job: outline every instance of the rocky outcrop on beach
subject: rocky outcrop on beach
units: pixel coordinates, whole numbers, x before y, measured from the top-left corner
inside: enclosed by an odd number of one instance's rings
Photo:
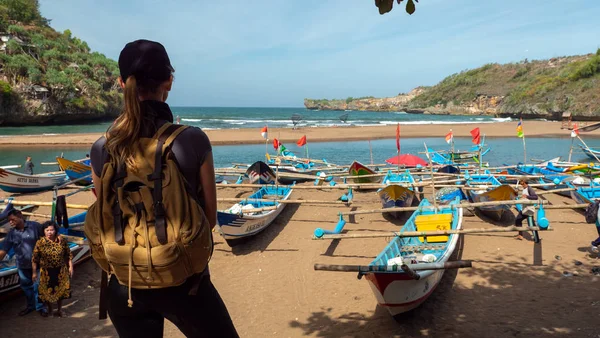
[[[526,60],[520,62],[507,64],[488,64],[478,68],[454,74],[446,78],[433,87],[419,87],[407,94],[391,98],[370,98],[358,100],[317,100],[305,99],[305,106],[309,109],[328,109],[341,110],[345,109],[375,111],[402,111],[417,114],[460,115],[485,115],[499,117],[543,118],[551,120],[560,120],[565,112],[577,120],[600,120],[600,49],[594,54],[554,58],[547,60],[530,61]]]
[[[51,28],[48,20],[40,15],[38,2],[26,0],[0,1],[0,126],[11,126],[62,123],[61,124],[112,118],[118,115],[122,104],[122,97],[116,81],[118,74],[117,63],[96,52],[92,52],[86,42],[74,37],[69,29],[61,33]]]
[[[402,93],[394,97],[382,98],[367,97],[359,98],[354,98],[350,97],[344,100],[324,100],[305,99],[304,104],[307,109],[316,110],[349,110],[372,111],[405,111],[408,107],[408,103],[415,97],[424,91],[425,87],[418,87],[406,94]]]

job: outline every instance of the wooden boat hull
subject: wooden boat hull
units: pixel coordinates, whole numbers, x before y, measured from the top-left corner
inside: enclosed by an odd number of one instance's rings
[[[0,189],[6,192],[13,193],[27,193],[51,190],[55,186],[63,184],[67,181],[67,177],[65,173],[53,173],[34,175],[29,175],[4,169],[0,169]]]
[[[243,239],[256,235],[267,228],[279,215],[285,208],[287,204],[283,203],[269,202],[253,202],[252,199],[258,199],[263,198],[268,193],[271,197],[275,191],[278,199],[287,200],[292,192],[292,188],[284,186],[274,187],[276,186],[265,186],[242,202],[248,205],[252,205],[258,208],[263,207],[276,206],[275,210],[262,211],[255,214],[241,214],[238,212],[224,212],[220,211],[216,214],[219,226],[219,231],[222,237],[227,241],[230,246],[237,244]]]
[[[253,164],[247,169],[246,174],[249,180],[249,183],[254,184],[271,184],[275,182],[276,177],[274,171],[265,163],[261,161],[258,161]]]
[[[372,290],[379,305],[386,308],[392,316],[413,310],[426,301],[436,288],[443,276],[445,270],[427,270],[418,272],[420,279],[416,280],[401,271],[369,272],[364,274]],[[428,253],[436,255],[436,262],[447,262],[455,250],[459,238],[458,234],[452,234],[440,242],[428,243],[418,237],[393,238],[387,246],[370,265],[387,265],[387,260],[401,255],[404,259],[418,253],[423,254]],[[462,208],[443,208],[438,212],[452,215],[450,229],[462,229]],[[424,211],[416,210],[401,231],[412,231],[416,230],[415,220],[418,215],[433,214],[434,210]],[[419,206],[429,206],[429,201],[424,199]],[[450,204],[457,204],[461,200],[457,198]]]
[[[467,190],[467,194],[472,202],[476,202],[498,201],[505,200],[514,200],[517,196],[517,192],[513,187],[506,185],[501,185],[489,190]],[[496,206],[492,206],[476,207],[477,210],[484,215],[493,219],[500,220],[505,213],[510,211],[510,206],[506,205],[498,205]]]
[[[444,273],[444,270],[434,270],[424,278],[421,272],[421,280],[414,280],[404,276],[397,276],[387,273],[375,273],[365,276],[376,298],[379,305],[385,307],[392,316],[396,316],[403,313],[410,311],[418,307],[429,298],[439,283]]]
[[[350,176],[356,176],[371,175],[376,174],[376,172],[360,163],[361,162],[354,161],[350,166],[348,171]],[[377,183],[382,178],[378,177],[363,177],[359,178],[355,178],[349,179],[352,183],[359,184]]]
[[[79,162],[72,161],[61,157],[57,157],[56,159],[59,165],[59,168],[64,171],[70,181],[75,180],[91,175],[91,167],[83,163]],[[87,185],[92,184],[92,178],[91,176],[84,179],[75,182],[75,184],[80,185]]]
[[[382,208],[405,207],[409,207],[412,205],[415,195],[414,191],[406,187],[401,186],[397,185],[390,185],[382,189],[377,192],[382,204]],[[395,218],[400,218],[404,212],[394,212],[390,214]]]

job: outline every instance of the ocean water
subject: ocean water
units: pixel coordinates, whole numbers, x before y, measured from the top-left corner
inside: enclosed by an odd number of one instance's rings
[[[368,141],[331,142],[311,143],[307,145],[310,158],[325,159],[330,163],[341,164],[349,164],[353,161],[357,160],[366,164],[371,162],[370,148],[372,149],[373,163],[382,164],[386,159],[396,155],[396,148],[395,139],[373,140],[369,145]],[[5,149],[0,147],[0,166],[19,164],[24,164],[26,156],[31,156],[35,165],[34,172],[39,173],[57,170],[57,166],[42,166],[40,162],[53,162],[57,156],[73,159],[83,158],[89,152],[89,148],[71,148],[42,147],[38,148]],[[265,145],[233,145],[213,146],[213,153],[216,168],[229,166],[233,163],[252,163],[256,161],[265,159]],[[483,159],[493,166],[523,162],[523,148],[522,139],[516,138],[486,138],[485,143],[491,147],[491,151]],[[533,137],[526,140],[528,162],[532,159],[549,159],[559,156],[567,160],[571,143],[571,138],[537,138]],[[424,150],[424,144],[436,150],[450,150],[443,138],[438,138],[405,139],[401,140],[401,153],[411,153],[425,159]],[[470,138],[455,138],[455,150],[468,150],[471,146]],[[591,161],[578,148],[575,142],[572,160],[586,162]],[[295,143],[284,144],[290,150],[300,157],[306,156],[305,148],[297,147]],[[591,147],[600,146],[600,140],[590,140],[587,144]],[[273,148],[269,143],[268,150],[271,155],[276,154]]]
[[[274,128],[293,127],[292,115],[299,115],[301,119],[297,125],[305,127],[344,126],[378,126],[398,123],[407,125],[414,124],[476,124],[510,121],[510,118],[494,118],[487,116],[462,116],[409,114],[402,112],[374,112],[352,111],[314,111],[303,108],[251,108],[211,107],[172,107],[174,117],[180,116],[182,123],[207,129],[261,128],[266,125]],[[17,127],[0,127],[0,137],[11,135],[64,134],[74,133],[105,132],[109,126],[111,122],[95,122],[83,124],[35,126]]]

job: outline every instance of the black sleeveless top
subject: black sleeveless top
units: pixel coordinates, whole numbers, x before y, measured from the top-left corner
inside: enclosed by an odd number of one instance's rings
[[[200,128],[194,127],[189,127],[179,134],[172,144],[171,148],[179,165],[179,168],[192,189],[197,192],[201,191],[200,186],[200,169],[208,153],[212,151],[211,145],[207,136]],[[140,104],[143,118],[141,128],[141,137],[152,137],[161,126],[167,122],[173,122],[173,116],[168,104],[158,101],[142,101]],[[100,178],[104,164],[108,158],[108,154],[104,146],[106,141],[105,137],[102,137],[93,144],[90,154],[90,158],[92,169],[97,176]],[[202,207],[204,207],[203,199],[200,193],[199,198],[202,203]]]

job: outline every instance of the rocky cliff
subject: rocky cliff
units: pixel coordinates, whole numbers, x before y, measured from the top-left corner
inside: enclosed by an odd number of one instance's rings
[[[309,109],[346,109],[376,111],[405,111],[409,113],[430,114],[483,115],[501,117],[512,117],[560,119],[564,112],[571,113],[576,120],[600,120],[600,49],[594,54],[554,58],[547,60],[531,61],[525,60],[521,62],[508,64],[488,64],[478,68],[451,75],[433,87],[420,87],[407,94],[391,98],[352,100],[348,102],[341,100],[315,100],[305,99],[305,106]]]

